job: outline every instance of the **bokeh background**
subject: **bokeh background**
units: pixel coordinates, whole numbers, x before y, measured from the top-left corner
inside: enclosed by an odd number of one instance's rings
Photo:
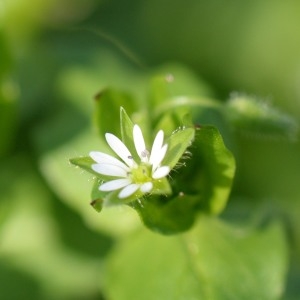
[[[90,176],[67,164],[69,158],[86,154],[99,146],[92,123],[94,95],[108,86],[132,92],[143,101],[149,77],[160,70],[176,69],[187,82],[186,87],[197,86],[219,101],[226,101],[233,92],[244,93],[264,99],[299,121],[300,115],[300,2],[295,0],[280,1],[202,0],[132,0],[126,1],[104,0],[0,0],[0,292],[3,299],[106,299],[100,285],[105,275],[103,269],[106,257],[118,239],[124,237],[139,221],[133,212],[121,209],[109,210],[100,216],[89,206]],[[221,218],[235,222],[244,218],[255,222],[277,217],[283,224],[289,252],[288,270],[284,284],[286,288],[282,299],[300,299],[300,189],[300,144],[297,138],[291,139],[239,133],[235,137],[234,153],[237,159],[237,174],[232,196]]]

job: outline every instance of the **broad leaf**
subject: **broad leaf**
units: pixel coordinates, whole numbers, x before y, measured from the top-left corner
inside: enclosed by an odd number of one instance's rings
[[[114,300],[132,299],[149,300],[163,299],[182,300],[202,299],[207,300],[241,299],[246,300],[260,299],[269,300],[278,299],[282,294],[287,265],[287,250],[283,230],[279,224],[272,224],[264,229],[239,228],[238,230],[227,224],[217,220],[204,218],[193,230],[185,234],[168,238],[143,230],[129,237],[116,248],[107,266],[104,290],[107,298]]]

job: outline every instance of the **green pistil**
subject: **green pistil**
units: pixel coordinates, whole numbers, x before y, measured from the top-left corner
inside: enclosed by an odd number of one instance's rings
[[[132,169],[131,172],[131,177],[133,181],[134,182],[140,184],[152,181],[151,172],[151,166],[147,164],[143,163],[141,163],[136,169]]]

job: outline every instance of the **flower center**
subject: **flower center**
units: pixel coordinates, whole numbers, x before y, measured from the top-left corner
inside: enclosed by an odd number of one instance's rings
[[[151,172],[151,167],[150,165],[145,163],[141,163],[137,168],[133,168],[131,171],[131,177],[133,182],[136,183],[140,184],[152,181]]]

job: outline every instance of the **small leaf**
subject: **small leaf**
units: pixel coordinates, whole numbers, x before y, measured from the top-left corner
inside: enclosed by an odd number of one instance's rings
[[[104,199],[104,205],[107,206],[112,206],[117,205],[128,204],[141,198],[145,195],[139,190],[129,197],[120,199],[118,196],[118,195],[120,192],[120,190],[116,190],[118,191],[114,191],[107,194]]]

